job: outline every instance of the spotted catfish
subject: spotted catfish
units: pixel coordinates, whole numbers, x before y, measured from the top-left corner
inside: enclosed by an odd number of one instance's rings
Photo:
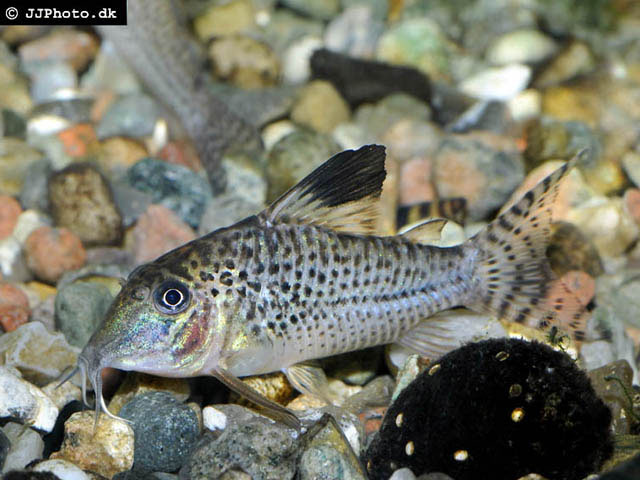
[[[442,249],[427,243],[442,229],[443,221],[427,221],[395,237],[373,236],[377,202],[385,176],[385,148],[373,145],[335,155],[261,213],[194,240],[133,271],[103,321],[80,354],[78,368],[90,378],[96,393],[96,416],[103,405],[100,371],[107,366],[171,377],[211,375],[294,426],[298,419],[284,407],[265,399],[244,384],[239,377],[282,370],[297,389],[322,396],[323,373],[305,361],[383,344],[396,342],[433,358],[458,345],[464,333],[448,327],[444,318],[428,318],[450,307],[463,306],[505,319],[543,328],[554,327],[582,338],[586,311],[576,297],[556,285],[545,256],[550,230],[550,210],[561,179],[568,173],[569,163],[552,173],[477,235],[460,245]]]

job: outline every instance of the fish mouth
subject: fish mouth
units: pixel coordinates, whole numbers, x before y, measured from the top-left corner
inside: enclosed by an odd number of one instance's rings
[[[77,358],[76,366],[71,369],[62,379],[56,387],[58,388],[68,381],[79,372],[81,376],[82,397],[85,407],[92,408],[87,399],[87,379],[90,382],[95,394],[94,407],[94,433],[97,428],[101,411],[104,412],[108,417],[130,423],[129,421],[113,414],[107,408],[102,392],[103,384],[101,375],[102,369],[107,365],[103,365],[98,362],[92,362],[80,353]]]

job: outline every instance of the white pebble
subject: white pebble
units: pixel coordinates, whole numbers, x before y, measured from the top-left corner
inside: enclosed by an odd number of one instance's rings
[[[208,429],[213,431],[218,430],[225,430],[227,423],[227,416],[221,411],[211,406],[207,406],[202,410],[203,417],[203,421],[204,427]]]
[[[28,464],[35,460],[42,458],[44,447],[44,443],[41,437],[38,433],[26,426],[16,423],[11,422],[3,427],[3,431],[11,443],[11,448],[7,455],[2,472],[2,474],[14,469],[23,469]]]
[[[532,72],[531,68],[522,64],[512,64],[498,68],[491,68],[483,71],[467,79],[460,83],[459,88],[463,93],[482,100],[489,100],[508,101],[526,88],[531,78]]]
[[[37,387],[15,375],[15,370],[5,367],[0,367],[0,417],[10,417],[15,418],[28,425],[43,431],[50,432],[55,424],[59,411],[48,396]]]
[[[33,471],[38,472],[50,472],[54,474],[62,480],[91,480],[91,477],[88,475],[81,469],[72,463],[61,459],[52,459],[40,463],[33,468]]]
[[[390,480],[414,480],[417,478],[409,468],[402,468],[393,472],[393,473],[389,479]]]
[[[308,35],[295,42],[284,52],[283,59],[283,65],[282,69],[285,82],[296,84],[302,83],[308,80],[311,74],[310,65],[310,59],[314,51],[323,47],[323,41],[319,37],[312,35]]]

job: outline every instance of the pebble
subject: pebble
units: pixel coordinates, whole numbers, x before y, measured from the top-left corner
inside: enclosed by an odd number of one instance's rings
[[[25,293],[19,288],[9,283],[0,282],[0,324],[5,332],[9,332],[28,322],[30,313],[29,301]]]
[[[174,396],[177,401],[181,402],[185,402],[190,394],[190,390],[189,385],[186,379],[178,378],[166,378],[135,372],[129,372],[121,384],[108,405],[109,410],[116,415],[120,412],[122,406],[137,396],[149,392],[167,392]]]
[[[134,93],[138,93],[141,89],[140,82],[129,66],[124,61],[115,51],[113,44],[105,39],[102,39],[99,51],[94,60],[84,74],[80,77],[80,84],[81,88],[99,92],[110,92],[113,96],[113,92],[123,95]]]
[[[39,104],[54,100],[61,92],[76,88],[77,84],[77,76],[72,66],[65,62],[55,62],[51,64],[45,63],[39,63],[28,67],[31,83],[30,91],[33,102]]]
[[[0,417],[10,417],[36,429],[47,432],[52,430],[59,412],[59,410],[42,390],[21,378],[18,371],[12,367],[2,366],[0,370]]]
[[[431,111],[429,107],[425,102],[404,93],[396,93],[390,95],[373,105],[364,104],[355,111],[354,118],[355,122],[363,127],[365,131],[376,138],[380,137],[398,122],[403,121],[428,121],[431,117]]]
[[[331,83],[321,80],[317,80],[309,83],[300,90],[298,98],[291,111],[291,119],[300,124],[322,133],[329,133],[338,125],[349,120],[350,114],[349,107],[345,101]]]
[[[312,56],[315,51],[323,46],[323,42],[321,38],[314,35],[309,35],[299,39],[288,47],[282,56],[282,73],[283,81],[292,84],[301,84],[309,80],[311,74],[310,61]]]
[[[514,122],[522,122],[533,119],[541,115],[542,109],[542,96],[539,91],[532,89],[526,89],[521,92],[512,98],[507,103],[508,111]]]
[[[196,151],[192,144],[186,140],[179,140],[173,141],[169,140],[166,144],[158,153],[158,157],[168,163],[180,165],[187,167],[196,172],[200,172],[204,170]]]
[[[98,423],[94,430],[94,414],[90,411],[76,412],[65,422],[65,435],[61,450],[52,454],[50,459],[60,459],[68,461],[84,470],[88,470],[99,474],[110,479],[117,473],[130,470],[134,460],[134,433],[132,429],[126,422],[101,415]]]
[[[537,30],[533,29],[522,29],[509,32],[496,38],[488,48],[485,55],[488,62],[495,65],[505,65],[514,63],[535,64],[543,61],[555,54],[557,50],[557,46],[554,40]]]
[[[638,237],[640,229],[625,207],[623,200],[618,198],[607,199],[594,205],[587,204],[569,211],[566,219],[575,224],[592,240],[603,260],[623,255]]]
[[[367,478],[358,458],[358,451],[354,452],[337,422],[331,415],[326,414],[318,422],[310,427],[303,440],[306,445],[300,458],[298,474],[300,480],[307,480],[323,478],[338,478],[346,480],[366,480]]]
[[[291,400],[295,392],[285,375],[281,372],[274,372],[269,374],[254,376],[250,376],[242,378],[243,383],[259,393],[263,396],[277,403],[286,404]],[[236,394],[232,393],[230,396],[230,403],[245,405],[254,405]]]
[[[249,474],[253,478],[260,478],[266,480],[275,480],[292,479],[295,475],[297,459],[299,454],[299,444],[295,439],[291,429],[270,419],[238,405],[215,405],[216,409],[222,412],[226,417],[226,427],[220,432],[206,432],[198,442],[180,472],[180,478],[188,478],[192,480],[200,480],[216,478],[228,470],[233,469]]]
[[[377,372],[382,359],[382,353],[380,348],[369,348],[366,349],[330,357],[322,361],[322,366],[328,376],[342,381],[350,385],[358,385],[363,386],[373,379]]]
[[[395,470],[391,476],[390,475],[389,480],[416,480],[416,477],[417,478],[409,468],[400,468],[402,469]],[[425,480],[422,478],[421,476],[421,480]]]
[[[23,44],[17,49],[22,62],[28,64],[41,62],[60,61],[66,62],[73,67],[75,71],[82,71],[95,56],[98,50],[98,42],[94,35],[78,30],[59,30],[37,39]]]
[[[360,3],[344,9],[342,13],[333,18],[327,26],[324,36],[324,45],[330,50],[358,58],[372,58],[375,53],[375,47],[379,38],[384,30],[384,23],[375,17],[373,7],[368,3]]]
[[[38,433],[27,426],[12,422],[8,422],[2,429],[4,433],[11,443],[11,447],[7,455],[2,470],[3,474],[15,469],[22,469],[35,460],[41,459],[44,448],[44,443],[41,437]]]
[[[58,291],[55,302],[55,322],[57,330],[63,333],[69,344],[81,348],[85,346],[92,334],[99,326],[113,300],[113,296],[107,287],[98,283],[86,281],[78,281],[64,286]]]
[[[341,5],[340,0],[283,0],[282,2],[286,7],[303,15],[311,17],[315,19],[323,20],[327,20],[333,17],[339,13]]]
[[[189,406],[182,404],[170,393],[154,391],[142,393],[123,405],[119,413],[121,417],[132,422],[132,426],[135,434],[135,451],[133,469],[140,471],[164,471],[171,472],[180,468],[185,461],[195,442],[200,432],[200,423],[197,415]]]
[[[194,26],[195,32],[199,39],[206,42],[217,37],[235,34],[248,30],[254,26],[256,12],[255,11],[254,2],[247,0],[232,0],[221,4],[214,4],[209,6],[199,15],[194,20]]]
[[[25,177],[19,196],[20,204],[27,210],[35,209],[44,212],[49,211],[48,186],[48,179],[52,172],[51,161],[44,159],[33,163]]]
[[[478,221],[503,205],[510,195],[520,184],[524,178],[524,164],[519,154],[513,150],[507,151],[493,147],[491,138],[466,135],[451,135],[443,139],[433,161],[433,176],[439,198],[465,197],[469,208],[469,219]]]
[[[149,207],[152,203],[152,194],[143,192],[131,186],[126,179],[119,178],[112,182],[111,185],[115,203],[122,216],[122,224],[124,228],[130,227],[136,223],[140,217]]]
[[[384,33],[380,37],[376,51],[376,59],[395,64],[413,66],[430,76],[433,80],[446,81],[450,79],[451,73],[450,57],[455,54],[455,46],[449,41],[436,22],[428,18],[413,18],[398,22]]]
[[[500,67],[492,68],[482,71],[471,77],[466,79],[460,83],[459,88],[461,92],[472,97],[484,100],[495,100],[504,102],[510,100],[524,90],[528,85],[532,75],[531,68],[522,64],[516,63]]]
[[[145,94],[135,93],[122,96],[118,98],[112,103],[101,118],[96,129],[98,137],[102,140],[109,137],[122,136],[135,138],[139,138],[151,135],[153,133],[154,127],[160,115],[160,111],[154,100]]]
[[[640,189],[633,189],[629,188],[625,193],[623,199],[627,210],[636,223],[636,224],[640,226]]]
[[[264,204],[248,200],[243,196],[230,193],[214,197],[208,204],[201,220],[198,230],[198,235],[204,235],[220,228],[224,228],[260,211],[264,208]]]
[[[78,467],[72,463],[61,459],[57,459],[53,460],[47,460],[39,463],[31,470],[35,472],[49,472],[53,474],[61,480],[92,480],[92,477],[83,471]]]
[[[28,145],[24,141],[14,138],[6,137],[0,139],[0,193],[13,196],[19,195],[26,176],[32,164],[42,158],[42,153]]]
[[[210,45],[208,51],[208,57],[212,65],[212,73],[214,77],[245,89],[264,87],[275,85],[279,79],[281,68],[279,59],[267,44],[263,43],[248,36],[234,35],[215,39]]]
[[[138,190],[150,194],[153,202],[163,205],[171,209],[181,217],[183,221],[195,228],[197,228],[207,203],[212,197],[211,187],[206,179],[184,166],[171,164],[152,158],[145,158],[134,165],[127,172],[127,177],[129,184]]]
[[[630,151],[625,153],[621,160],[621,162],[625,172],[636,187],[640,187],[640,154],[634,151]]]
[[[0,195],[0,240],[4,239],[12,233],[18,220],[18,216],[22,213],[22,208],[17,200],[11,196],[5,195]]]
[[[323,134],[305,130],[298,130],[286,136],[276,143],[269,153],[267,162],[266,175],[268,185],[267,202],[271,202],[325,161],[340,150],[337,144],[329,137]]]
[[[60,381],[54,381],[42,387],[42,391],[47,395],[58,409],[61,410],[70,403],[74,401],[78,402],[82,400],[82,393],[80,387],[76,386],[72,381],[68,381],[61,385],[60,386]]]
[[[11,447],[11,443],[10,441],[1,428],[0,431],[0,471],[1,473],[7,456],[9,452]]]
[[[226,190],[225,194],[234,196],[256,205],[264,206],[267,194],[267,181],[265,178],[265,171],[264,158],[254,158],[248,155],[237,154],[233,155],[228,155],[223,158],[221,165],[224,171],[227,181]]]
[[[76,363],[79,349],[71,346],[66,342],[63,334],[49,332],[43,324],[37,321],[33,321],[25,324],[13,331],[0,336],[0,364],[13,367],[19,370],[25,379],[39,386],[48,384],[58,378],[63,370]]]
[[[96,134],[93,126],[87,123],[80,123],[61,131],[56,135],[61,141],[66,154],[75,159],[79,160],[96,153],[98,145]]]
[[[53,217],[57,226],[66,227],[78,236],[86,246],[117,244],[122,238],[122,218],[114,202],[110,187],[104,176],[93,166],[89,164],[75,164],[53,174],[49,181],[49,195]]]
[[[196,238],[195,232],[171,210],[164,206],[152,204],[147,209],[138,219],[132,233],[132,251],[136,264],[146,263],[183,244]]]
[[[596,277],[604,273],[604,269],[602,261],[595,246],[589,237],[582,232],[576,225],[568,222],[554,222],[552,225],[552,235],[546,254],[556,275],[561,276],[570,271],[578,270],[586,272],[592,277]]]
[[[632,386],[633,378],[633,371],[627,360],[619,360],[599,368],[592,370],[587,373],[593,387],[598,397],[604,401],[611,411],[612,415],[612,421],[611,428],[614,434],[618,435],[623,434],[630,434],[633,427],[639,423],[634,415],[633,403],[630,396],[634,391]]]
[[[66,228],[54,228],[47,226],[41,226],[31,232],[26,240],[24,250],[27,265],[37,278],[54,285],[65,272],[77,269],[84,265],[86,258],[86,252],[80,239],[73,232]]]
[[[224,430],[227,425],[227,416],[223,411],[219,410],[212,406],[208,406],[203,409],[203,422],[204,428],[214,431],[219,430]]]
[[[590,48],[586,43],[577,40],[572,42],[551,61],[544,69],[535,80],[534,85],[538,88],[543,88],[559,84],[570,80],[580,75],[586,74],[592,71],[596,66],[595,58]]]
[[[402,164],[400,174],[400,203],[403,205],[409,205],[434,200],[436,193],[431,177],[432,163],[429,157],[415,157]]]

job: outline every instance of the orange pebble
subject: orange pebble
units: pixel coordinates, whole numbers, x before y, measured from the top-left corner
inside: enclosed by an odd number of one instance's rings
[[[86,260],[86,252],[79,238],[67,228],[54,228],[45,225],[33,231],[26,240],[24,249],[27,265],[38,278],[46,282],[55,283],[67,271],[78,269],[83,266]]]

